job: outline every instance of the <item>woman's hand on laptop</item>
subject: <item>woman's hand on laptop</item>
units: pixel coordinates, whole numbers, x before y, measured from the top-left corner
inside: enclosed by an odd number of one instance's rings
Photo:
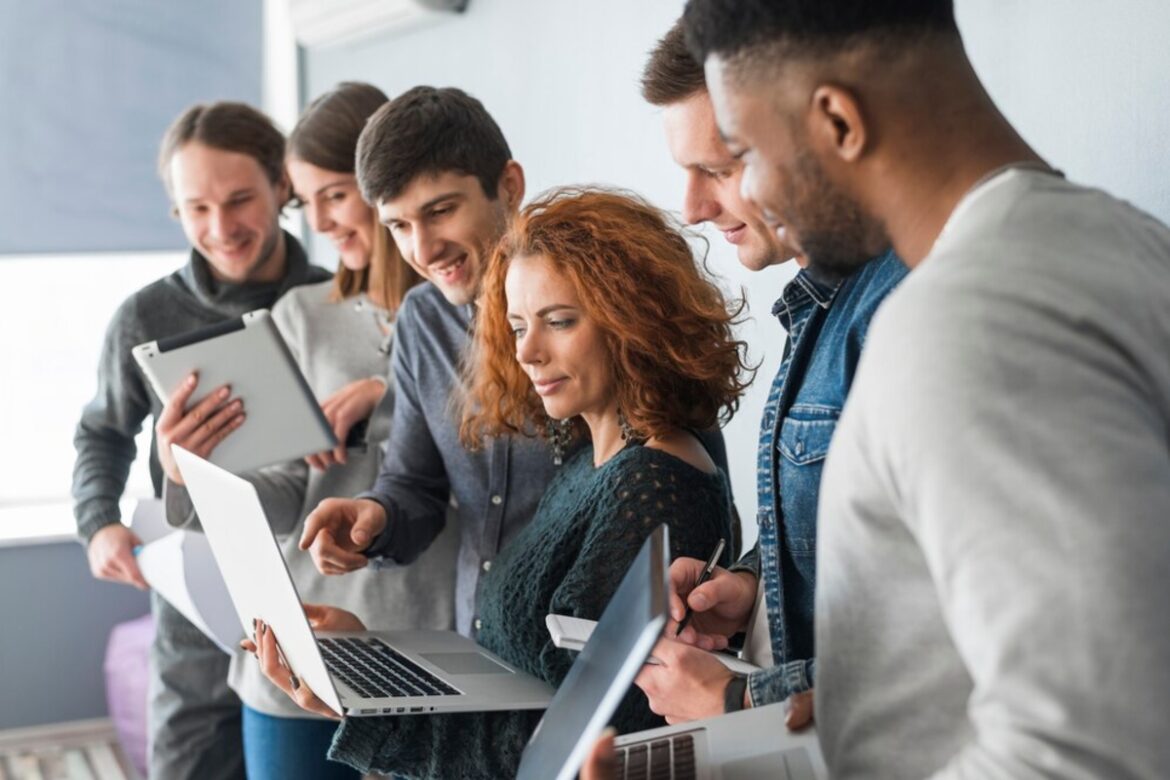
[[[316,696],[309,688],[307,684],[299,679],[286,663],[274,633],[269,626],[261,621],[253,621],[256,628],[252,639],[246,639],[241,642],[241,647],[257,657],[262,672],[266,678],[282,691],[300,707],[308,712],[335,720],[342,720],[341,715],[335,712]]]
[[[338,443],[335,449],[307,456],[304,460],[312,467],[323,471],[335,464],[343,465],[347,462],[346,443],[351,429],[361,421],[370,417],[385,393],[387,385],[384,379],[373,377],[355,381],[342,387],[322,402],[321,408],[334,433]]]
[[[299,544],[300,550],[309,551],[316,566],[321,573],[328,575],[338,575],[361,569],[368,565],[368,558],[362,553],[384,529],[386,524],[385,510],[375,500],[331,498],[322,501],[306,518],[303,533]]]
[[[156,424],[156,434],[160,464],[169,479],[180,486],[184,484],[181,474],[171,452],[171,445],[177,445],[203,458],[207,458],[218,445],[244,422],[245,415],[241,398],[232,399],[229,385],[221,386],[188,410],[187,405],[198,384],[197,374],[191,374],[169,398],[161,411]]]

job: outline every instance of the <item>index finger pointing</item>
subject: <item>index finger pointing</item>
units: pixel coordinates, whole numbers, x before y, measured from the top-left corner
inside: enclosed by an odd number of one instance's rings
[[[300,550],[305,551],[310,549],[319,534],[326,533],[325,529],[326,525],[320,514],[320,507],[309,514],[304,523],[304,529],[300,540],[298,546]]]

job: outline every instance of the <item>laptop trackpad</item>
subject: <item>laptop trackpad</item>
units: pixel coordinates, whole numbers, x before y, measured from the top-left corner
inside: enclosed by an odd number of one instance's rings
[[[494,674],[498,673],[511,674],[510,670],[488,657],[476,652],[450,652],[448,653],[420,653],[421,657],[451,675],[478,674]]]
[[[815,780],[816,776],[807,752],[804,748],[796,748],[780,752],[775,752],[725,763],[722,768],[723,780],[747,780],[762,777],[786,778],[784,780]]]

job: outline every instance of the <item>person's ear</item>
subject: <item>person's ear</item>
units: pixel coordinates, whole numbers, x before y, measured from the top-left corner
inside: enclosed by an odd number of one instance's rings
[[[525,187],[525,179],[524,172],[520,164],[514,160],[508,160],[500,177],[497,192],[497,197],[503,200],[508,209],[513,211],[519,209],[524,197]]]
[[[808,119],[810,141],[824,154],[833,156],[841,161],[849,163],[857,162],[868,150],[869,132],[858,96],[851,90],[841,86],[825,84],[817,87],[813,92]]]

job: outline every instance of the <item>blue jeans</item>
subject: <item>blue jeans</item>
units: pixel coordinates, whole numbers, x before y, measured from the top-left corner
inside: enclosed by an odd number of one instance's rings
[[[247,776],[251,780],[354,780],[362,777],[359,772],[343,764],[327,760],[326,756],[338,724],[333,721],[307,718],[274,717],[255,710],[245,705],[243,709],[243,734],[244,754]]]

